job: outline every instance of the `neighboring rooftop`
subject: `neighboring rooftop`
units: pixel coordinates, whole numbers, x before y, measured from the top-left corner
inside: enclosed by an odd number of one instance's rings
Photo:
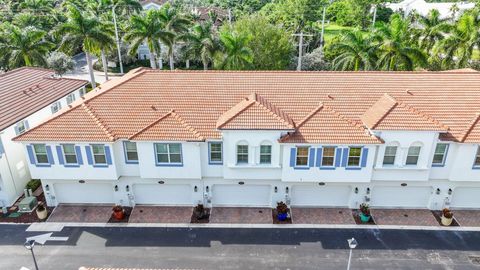
[[[158,124],[170,126],[171,140],[187,140],[220,139],[222,128],[242,130],[269,128],[285,131],[293,127],[288,136],[282,138],[281,142],[304,143],[337,143],[354,144],[381,143],[380,139],[373,136],[368,132],[368,127],[397,130],[401,127],[413,131],[436,131],[442,134],[441,139],[462,142],[480,143],[478,114],[480,110],[480,72],[354,72],[234,71],[162,71],[146,69],[135,69],[121,78],[109,81],[77,103],[68,111],[47,121],[16,138],[23,141],[108,141],[146,136],[142,139],[158,140],[166,138]],[[167,122],[162,123],[162,118],[171,112]],[[81,113],[76,110],[85,110],[85,105],[89,113]],[[82,120],[66,121],[69,117]],[[364,124],[365,114],[369,120]],[[92,124],[79,124],[85,121]]]
[[[34,113],[87,84],[89,82],[81,80],[62,78],[54,78],[55,72],[51,70],[29,67],[24,67],[13,70],[0,75],[0,106],[1,110],[0,119],[0,131]]]

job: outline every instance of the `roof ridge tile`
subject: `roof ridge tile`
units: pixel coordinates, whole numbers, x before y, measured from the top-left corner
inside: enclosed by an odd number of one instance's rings
[[[472,121],[469,122],[469,124],[465,130],[460,140],[460,142],[465,142],[465,141],[477,123],[480,119],[480,113],[476,113]]]
[[[81,105],[81,106],[92,118],[95,122],[104,132],[109,138],[111,141],[115,141],[116,140],[116,136],[113,134],[111,132],[107,125],[97,116],[94,109],[84,102]]]

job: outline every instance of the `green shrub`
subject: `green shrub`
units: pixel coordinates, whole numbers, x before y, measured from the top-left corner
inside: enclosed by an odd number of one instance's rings
[[[28,189],[32,189],[30,190],[34,191],[41,185],[41,181],[38,179],[33,179],[31,180],[27,183],[25,188]]]

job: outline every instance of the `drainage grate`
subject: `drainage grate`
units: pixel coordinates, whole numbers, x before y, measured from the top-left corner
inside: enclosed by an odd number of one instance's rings
[[[480,256],[476,256],[470,255],[472,256],[468,256],[468,258],[472,264],[476,265],[480,265]]]

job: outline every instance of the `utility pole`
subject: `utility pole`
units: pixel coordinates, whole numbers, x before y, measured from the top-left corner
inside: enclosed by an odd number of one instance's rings
[[[119,60],[120,69],[120,73],[123,74],[124,74],[122,59],[121,54],[120,42],[118,33],[118,29],[116,20],[116,16],[115,11],[116,5],[113,5],[112,8],[113,17],[115,32],[117,48]]]
[[[299,46],[298,60],[297,67],[297,71],[301,71],[302,62],[303,44],[303,38],[306,36],[314,36],[310,34],[304,34],[303,31],[299,33],[301,34],[293,34],[293,36],[298,36],[299,38],[299,43],[298,48]]]

